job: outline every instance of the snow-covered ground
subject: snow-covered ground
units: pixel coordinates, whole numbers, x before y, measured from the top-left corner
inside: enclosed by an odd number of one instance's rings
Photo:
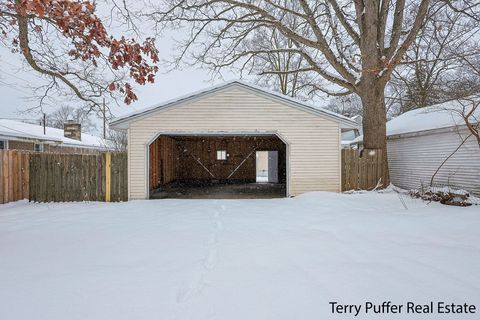
[[[478,319],[480,304],[480,207],[457,208],[403,197],[407,210],[394,192],[353,194],[313,193],[291,199],[256,200],[179,200],[135,201],[127,203],[30,204],[23,202],[0,206],[0,320],[128,319],[214,319],[231,320],[262,319]],[[378,303],[389,300],[395,303],[440,301],[477,304],[477,313],[473,315],[393,315],[363,316],[331,315],[329,302],[362,303],[368,300]]]

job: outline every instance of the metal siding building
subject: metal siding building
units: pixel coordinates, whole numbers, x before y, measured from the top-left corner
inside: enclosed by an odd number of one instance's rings
[[[391,182],[395,185],[405,189],[419,189],[430,186],[431,180],[438,168],[442,165],[435,176],[433,182],[433,186],[449,186],[469,191],[480,196],[480,148],[475,139],[467,128],[461,114],[470,111],[469,106],[466,102],[471,99],[463,101],[448,101],[444,103],[410,111],[400,115],[387,123],[387,138],[388,156]],[[473,110],[471,120],[480,119],[480,109]],[[350,144],[361,146],[364,138],[360,136]],[[469,138],[461,145],[468,136]]]
[[[390,136],[388,140],[388,152],[391,180],[393,184],[405,189],[418,189],[429,186],[432,176],[446,158],[452,154],[469,134],[468,130],[464,127],[459,130],[455,128],[445,128],[421,133]],[[445,163],[438,172],[433,180],[434,184],[449,186],[465,189],[480,196],[480,149],[474,138],[470,137]]]

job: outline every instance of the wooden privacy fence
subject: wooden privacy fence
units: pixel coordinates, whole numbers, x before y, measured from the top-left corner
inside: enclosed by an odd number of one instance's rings
[[[388,172],[384,163],[383,162],[383,150],[374,150],[366,153],[365,151],[361,158],[359,150],[342,149],[342,191],[355,190],[370,190],[385,184],[388,180]]]
[[[16,201],[29,198],[29,153],[20,152],[15,150],[0,150],[0,204]]]
[[[23,199],[38,202],[102,201],[128,201],[127,153],[107,153],[94,155],[76,154],[32,153],[11,150],[0,150],[0,203],[6,203]],[[343,149],[342,154],[342,191],[366,189],[374,189],[379,183],[384,184],[388,179],[388,173],[382,161],[383,155],[381,149],[361,156],[357,150]]]
[[[30,191],[29,200],[37,202],[60,202],[83,201],[124,201],[128,200],[127,188],[127,157],[126,153],[107,153],[95,155],[35,153],[30,155]]]

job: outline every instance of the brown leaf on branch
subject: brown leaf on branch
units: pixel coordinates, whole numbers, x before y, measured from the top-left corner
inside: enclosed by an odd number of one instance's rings
[[[121,81],[116,77],[105,83],[101,76],[103,69],[98,71],[97,79],[92,78],[92,68],[102,67],[113,72],[126,72],[137,84],[153,83],[158,69],[156,65],[159,60],[158,51],[155,46],[154,39],[148,38],[142,43],[122,36],[118,39],[111,36],[107,31],[103,21],[96,15],[97,7],[95,1],[89,0],[5,0],[0,2],[0,32],[6,37],[10,34],[12,47],[19,46],[19,51],[24,57],[26,61],[34,70],[51,79],[52,83],[63,82],[79,98],[83,101],[95,105],[99,97],[106,93],[114,91],[123,95],[125,103],[129,104],[138,99],[133,90],[132,86],[126,81]],[[62,47],[46,40],[53,32],[57,35]],[[70,61],[75,61],[86,67],[73,71]],[[69,57],[69,59],[64,58],[62,66],[59,62],[60,57]]]

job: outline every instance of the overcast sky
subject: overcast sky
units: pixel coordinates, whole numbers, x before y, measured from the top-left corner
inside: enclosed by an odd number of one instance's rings
[[[0,47],[0,63],[1,67],[0,80],[0,95],[1,97],[0,118],[31,118],[36,116],[22,114],[21,111],[37,105],[35,101],[31,101],[27,98],[32,96],[32,92],[29,86],[36,86],[43,83],[41,78],[28,68],[23,66],[23,62],[20,55],[12,53],[5,47]],[[212,85],[221,82],[221,79],[211,81],[211,75],[205,70],[191,68],[165,73],[158,73],[155,84],[143,86],[137,86],[138,101],[129,106],[124,105],[120,108],[114,108],[113,111],[116,115],[171,99]],[[161,56],[165,58],[170,57],[172,48],[172,42],[169,38],[156,41],[163,45],[159,47]],[[231,74],[226,74],[224,80],[230,80],[236,78]]]

